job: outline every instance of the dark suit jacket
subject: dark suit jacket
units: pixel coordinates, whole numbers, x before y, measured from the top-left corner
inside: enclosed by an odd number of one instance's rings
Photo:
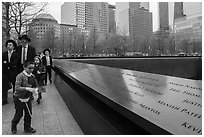
[[[3,63],[2,65],[2,72],[4,76],[8,76],[7,75],[9,72],[10,76],[16,76],[18,72],[17,64],[19,60],[19,55],[18,53],[14,51],[11,56],[10,58],[10,62],[8,62],[8,51],[7,51],[3,53],[2,56],[2,63]],[[5,62],[6,60],[6,63],[4,63]]]
[[[35,48],[29,45],[28,47],[27,54],[27,60],[30,61],[34,61],[34,56],[35,58],[36,54]],[[21,58],[22,50],[22,46],[21,44],[18,48],[17,46],[17,51],[16,49],[17,52],[20,56],[20,58],[17,65],[19,69],[19,74],[22,70],[23,72],[23,65],[21,63]]]
[[[42,64],[46,67],[47,67],[47,63],[46,56],[43,56],[42,59]],[[50,57],[50,66],[52,66],[52,56],[48,56]]]

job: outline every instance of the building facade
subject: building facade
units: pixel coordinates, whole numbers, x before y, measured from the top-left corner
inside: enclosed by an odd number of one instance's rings
[[[149,7],[143,8],[145,7],[140,5],[142,4],[139,2],[116,2],[116,10],[118,18],[117,23],[116,21],[117,27],[117,34],[133,37],[137,37],[137,38],[141,37],[145,38],[146,37],[152,36],[152,30],[153,32],[152,23],[152,13],[147,9],[145,9]]]
[[[130,28],[130,36],[133,37],[139,38],[143,38],[143,39],[152,37],[153,32],[152,21],[152,13],[148,11],[149,10],[143,8],[139,8],[137,11],[136,9],[133,17],[133,21],[132,19],[133,23],[131,24],[133,24],[133,28]]]
[[[149,10],[149,2],[141,2],[140,4],[140,8],[145,8],[143,9]]]
[[[109,28],[108,19],[108,3],[104,2],[65,2],[61,7],[61,21],[64,25],[65,24],[75,25],[82,30],[82,32],[88,33],[89,32],[94,28],[95,29],[101,34],[108,33]]]
[[[181,17],[174,19],[174,27],[175,39],[176,43],[180,43],[182,40],[186,40],[190,42],[197,41],[202,41],[202,3],[200,2],[184,2],[182,3],[183,9],[183,17]],[[175,12],[177,12],[176,10]]]
[[[71,41],[72,36],[70,35],[75,34],[73,33],[77,30],[77,26],[75,25],[64,24],[60,24],[60,33],[61,31],[60,36],[60,40],[61,44],[60,51],[60,55],[65,55],[63,54],[69,53],[70,49],[68,48],[70,48],[69,43],[70,45]]]
[[[174,5],[174,20],[180,18],[184,16],[183,11],[183,2],[175,2]]]
[[[36,47],[37,53],[40,52],[45,48],[49,48],[49,46],[53,46],[51,45],[47,45],[48,47],[46,47],[46,45],[50,39],[54,40],[55,38],[59,38],[60,36],[60,26],[55,18],[49,14],[39,14],[37,17],[32,20],[31,24],[29,24],[29,32],[31,37],[33,37],[32,41],[35,42],[34,46]],[[54,44],[53,42],[52,44]]]
[[[169,31],[169,13],[168,6],[168,2],[159,2],[159,30],[161,31],[165,31],[163,32]]]
[[[108,10],[109,15],[108,19],[109,21],[109,33],[116,34],[116,27],[115,14],[115,9],[116,9],[115,5],[109,5],[108,9],[109,11]]]

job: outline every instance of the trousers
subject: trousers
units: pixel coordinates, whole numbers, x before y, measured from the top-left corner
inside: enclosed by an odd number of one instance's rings
[[[49,81],[53,81],[51,79],[52,75],[51,77],[51,66],[46,66],[46,72],[47,70],[45,82],[47,83],[47,73],[49,77]]]
[[[15,110],[15,114],[13,119],[12,120],[12,128],[16,128],[16,127],[23,115],[23,111],[25,113],[24,118],[24,129],[27,129],[31,127],[31,117],[29,113],[28,109],[29,108],[31,115],[32,113],[32,103],[30,98],[28,102],[26,102],[28,106],[28,108],[26,106],[25,102],[21,102],[17,97],[14,97]]]

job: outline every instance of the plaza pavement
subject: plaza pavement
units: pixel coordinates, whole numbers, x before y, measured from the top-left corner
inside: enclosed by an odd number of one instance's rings
[[[71,113],[64,102],[57,90],[54,84],[48,83],[46,92],[42,94],[42,99],[40,104],[37,104],[36,99],[32,102],[33,106],[32,110],[33,110],[32,126],[35,130],[36,128],[36,133],[33,134],[36,135],[83,135],[83,133],[73,117]],[[12,93],[11,89],[8,94],[8,104],[2,106],[2,135],[12,135],[11,130],[11,121],[13,117],[15,112],[12,94]],[[17,135],[25,135],[29,133],[24,133],[23,126],[24,118],[23,120],[23,116],[17,127]]]

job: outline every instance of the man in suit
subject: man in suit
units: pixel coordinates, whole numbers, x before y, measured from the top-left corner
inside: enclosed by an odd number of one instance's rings
[[[34,61],[34,57],[36,56],[36,52],[34,47],[30,46],[29,42],[31,41],[30,38],[29,39],[27,35],[23,35],[19,37],[19,39],[21,44],[17,49],[18,54],[19,52],[20,58],[18,64],[19,71],[18,73],[22,72],[23,70],[23,64],[25,60],[30,61]]]
[[[46,67],[46,71],[49,76],[49,80],[51,84],[52,82],[51,75],[52,61],[52,57],[50,55],[50,50],[49,49],[45,49],[43,52],[44,55],[46,55],[42,57],[42,64]],[[46,74],[45,84],[47,84],[47,76]]]
[[[17,64],[19,59],[19,55],[15,50],[17,47],[17,45],[15,41],[13,40],[8,40],[6,43],[6,45],[7,51],[2,54],[2,62],[3,60],[2,69],[2,103],[3,105],[8,103],[7,99],[8,97],[9,82],[10,83],[12,83],[13,89],[13,94],[15,90],[15,83],[16,77],[18,73],[18,71]]]

